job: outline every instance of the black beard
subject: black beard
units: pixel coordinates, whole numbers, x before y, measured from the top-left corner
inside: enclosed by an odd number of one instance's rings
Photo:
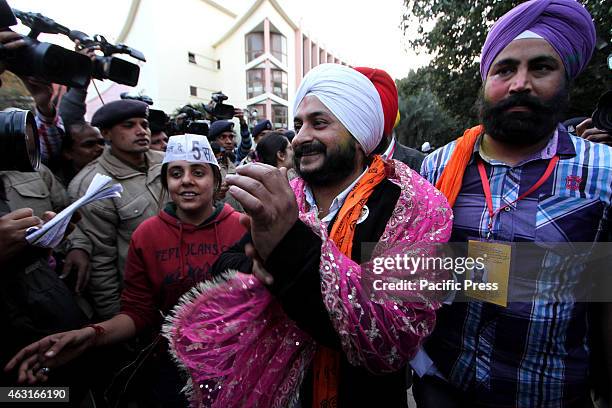
[[[484,126],[486,133],[496,140],[508,145],[524,147],[535,145],[552,134],[561,120],[569,103],[568,89],[564,86],[558,93],[548,100],[541,100],[526,93],[516,93],[495,104],[486,101],[481,93],[479,97],[479,111],[481,122]],[[507,112],[511,107],[527,107],[531,111],[519,112]]]
[[[355,142],[352,140],[348,147],[340,146],[336,151],[329,151],[322,143],[315,141],[294,147],[294,167],[299,176],[308,184],[315,187],[320,186],[331,185],[345,179],[354,171],[356,164],[356,155]],[[314,170],[305,172],[301,170],[300,161],[303,155],[312,152],[317,152],[325,154],[323,165],[319,168]]]

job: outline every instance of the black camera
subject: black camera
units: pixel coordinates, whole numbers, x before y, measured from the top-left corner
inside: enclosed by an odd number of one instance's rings
[[[34,116],[31,111],[15,109],[10,111],[0,112],[0,171],[6,171],[11,170],[15,171],[28,172],[38,171],[41,159],[40,155],[39,138],[35,121]]]
[[[71,40],[79,40],[81,48],[87,48],[101,51],[105,56],[97,56],[93,62],[92,77],[102,80],[109,79],[114,82],[131,86],[136,86],[138,82],[140,70],[140,66],[111,55],[115,54],[126,54],[141,61],[146,62],[144,55],[139,51],[127,46],[123,44],[110,44],[103,35],[95,35],[93,39],[81,31],[71,30],[68,35]]]
[[[153,105],[154,103],[151,97],[141,94],[135,94],[128,92],[123,92],[120,94],[120,98],[122,99],[137,100],[145,103],[149,105]]]
[[[204,106],[204,108],[208,114],[212,116],[214,120],[222,120],[220,119],[228,120],[233,118],[235,109],[234,106],[222,103],[228,99],[228,97],[220,91],[212,94],[211,101],[208,106]]]
[[[167,130],[169,118],[164,111],[156,109],[149,109],[149,113],[148,118],[149,122],[149,126],[152,134],[158,133],[162,131],[166,132]],[[145,103],[151,106],[154,104],[152,98],[146,95],[140,94],[135,94],[127,92],[124,92],[119,95],[121,99],[137,100]]]
[[[592,116],[593,125],[597,128],[605,131],[612,134],[612,91],[608,91],[603,94],[599,99],[596,109]]]
[[[206,120],[206,114],[189,105],[187,105],[182,107],[174,118],[168,125],[168,133],[173,135],[178,134],[185,134],[187,133],[208,136],[209,130],[209,125],[210,121]]]
[[[36,39],[40,33],[59,34],[68,34],[70,30],[51,19],[36,13],[26,13],[13,9],[14,14],[20,19],[22,23],[31,29],[30,33],[24,38],[26,46],[13,50],[2,49],[0,57],[6,65],[8,70],[23,76],[32,76],[49,82],[61,84],[73,87],[84,88],[88,83],[91,70],[91,62],[88,57],[53,44],[40,42]]]

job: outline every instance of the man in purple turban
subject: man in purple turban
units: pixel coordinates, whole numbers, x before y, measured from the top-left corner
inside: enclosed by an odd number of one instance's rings
[[[590,290],[595,280],[586,268],[586,260],[578,261],[571,252],[554,250],[556,244],[571,249],[578,242],[590,244],[609,239],[612,198],[612,148],[570,135],[560,123],[572,80],[586,67],[593,52],[596,30],[589,14],[576,0],[532,0],[514,8],[496,22],[489,33],[482,51],[481,70],[483,85],[479,102],[481,125],[467,130],[463,136],[426,157],[421,168],[422,175],[446,196],[454,212],[452,241],[466,242],[472,257],[494,256],[495,262],[486,265],[488,284],[507,285],[508,290],[485,290],[477,296],[471,291],[456,294],[454,302],[438,310],[436,328],[411,364],[415,372],[413,394],[419,408],[474,407],[590,407],[589,365],[591,333],[587,322],[593,318],[586,306],[586,296],[578,289]],[[462,283],[474,282],[475,270]],[[603,327],[608,336],[612,329]],[[605,339],[609,352],[611,342]]]
[[[596,39],[595,27],[588,11],[578,2],[574,0],[532,0],[521,4],[508,12],[495,23],[488,35],[482,50],[481,59],[481,78],[485,81],[491,65],[500,52],[513,41],[522,38],[542,38],[548,42],[557,53],[563,63],[567,77],[573,79],[586,67],[592,55]]]

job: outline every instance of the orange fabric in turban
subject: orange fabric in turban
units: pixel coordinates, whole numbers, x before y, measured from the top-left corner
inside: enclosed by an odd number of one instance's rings
[[[398,112],[398,92],[394,81],[388,73],[383,70],[379,69],[364,67],[353,68],[368,78],[369,78],[377,90],[380,96],[382,104],[384,116],[384,136],[392,135],[391,134],[395,124]]]

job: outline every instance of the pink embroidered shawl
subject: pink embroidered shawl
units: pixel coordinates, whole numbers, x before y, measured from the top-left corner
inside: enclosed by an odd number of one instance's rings
[[[285,407],[293,405],[298,399],[299,387],[316,349],[314,340],[286,316],[280,305],[264,286],[254,276],[231,271],[223,280],[201,285],[185,295],[163,329],[176,359],[189,374],[191,383],[187,385],[192,407]],[[352,364],[362,366],[375,373],[391,372],[403,368],[414,355],[425,337],[433,330],[436,310],[441,304],[428,293],[412,293],[410,300],[391,298],[376,298],[364,287],[367,265],[361,266],[342,254],[328,237],[326,225],[320,222],[315,211],[310,211],[305,200],[303,179],[294,179],[291,184],[297,199],[300,220],[310,227],[322,240],[320,267],[322,297],[334,327],[339,335],[344,353]],[[374,250],[374,256],[385,256],[411,252],[423,254],[431,251],[430,244],[449,240],[452,223],[452,213],[446,200],[438,190],[401,162],[393,161],[388,163],[392,171],[388,179],[401,188],[400,196],[381,238]]]

